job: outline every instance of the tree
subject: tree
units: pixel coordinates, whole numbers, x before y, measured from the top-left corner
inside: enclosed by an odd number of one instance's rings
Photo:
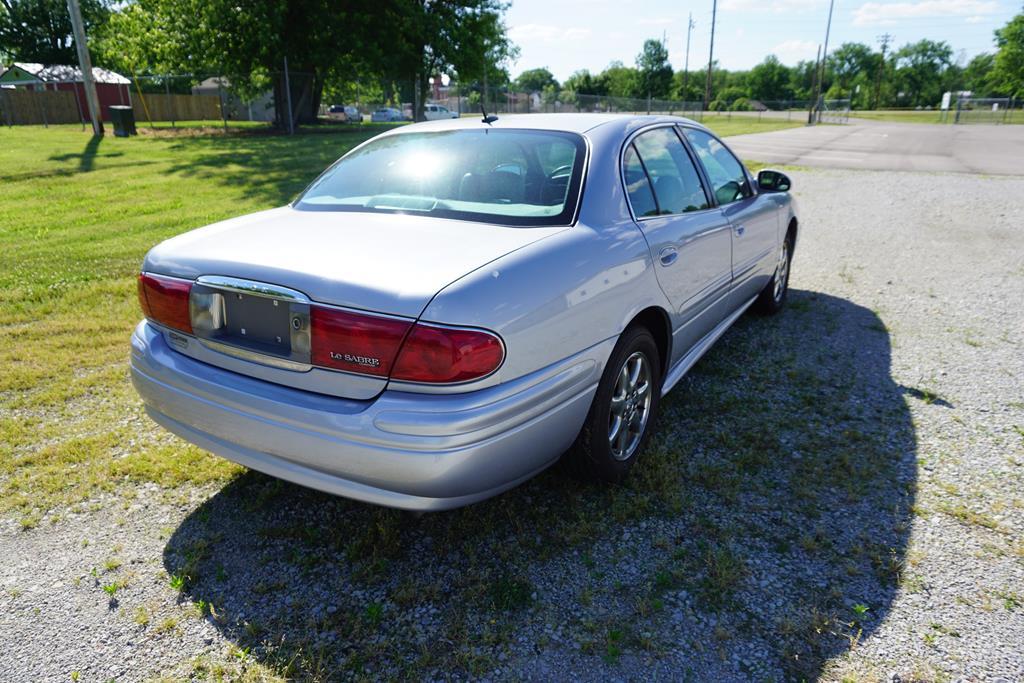
[[[999,49],[995,57],[992,75],[992,82],[1003,91],[1015,97],[1024,96],[1024,12],[1013,17],[1004,27],[996,31],[996,43]]]
[[[454,73],[463,81],[479,80],[487,76],[494,65],[503,63],[516,52],[507,39],[502,17],[507,6],[499,0],[385,0],[393,4],[391,13],[369,10],[378,16],[387,16],[379,36],[379,44],[394,50],[396,70],[403,78],[415,83],[418,91],[418,105],[414,114],[416,120],[422,120],[425,103],[429,92],[429,78],[444,73]]]
[[[993,83],[993,72],[995,64],[995,55],[991,53],[981,53],[972,58],[964,70],[962,79],[963,89],[982,97],[995,95],[1000,92],[998,86]]]
[[[500,19],[505,7],[497,0],[254,0],[138,0],[116,12],[98,41],[98,62],[129,67],[136,71],[225,75],[239,95],[253,95],[273,86],[278,126],[286,126],[286,95],[283,74],[283,58],[289,59],[289,83],[294,122],[315,122],[325,84],[360,79],[377,82],[391,98],[418,95],[417,117],[421,119],[431,77],[456,74],[465,81],[485,78],[513,52]]]
[[[749,96],[762,101],[775,101],[792,99],[792,92],[790,85],[790,69],[781,63],[775,55],[769,55],[759,64],[752,68],[747,78]]]
[[[699,72],[690,70],[688,79],[684,71],[677,72],[673,75],[672,98],[688,102],[697,102],[701,101],[704,95],[704,80],[705,72]],[[684,91],[684,82],[686,86]]]
[[[621,61],[614,61],[596,78],[600,85],[609,96],[618,97],[636,97],[638,90],[637,86],[638,80],[638,75],[635,69],[623,65]]]
[[[952,63],[952,48],[944,41],[938,42],[924,39],[915,43],[906,45],[896,52],[896,77],[897,83],[904,96],[905,103],[914,106],[935,106],[941,98],[942,90],[941,86],[942,76]]]
[[[862,43],[852,42],[846,42],[841,45],[828,56],[827,65],[835,79],[834,86],[838,87],[837,94],[839,98],[851,98],[855,80],[862,74],[868,75],[875,73],[879,60],[870,47]]]
[[[641,96],[663,98],[668,96],[672,84],[673,70],[668,61],[668,51],[664,44],[657,40],[649,39],[644,42],[642,52],[636,57],[637,79],[637,89]]]
[[[77,56],[72,37],[72,29],[66,0],[0,0],[0,51],[10,61],[36,62],[47,64],[78,64]],[[81,0],[80,5],[84,24],[88,33],[106,21],[110,11],[101,0]]]
[[[356,73],[362,65],[380,61],[379,38],[387,33],[382,13],[371,11],[380,5],[369,0],[350,0],[340,3],[329,0],[292,0],[288,2],[264,2],[249,0],[139,0],[115,14],[97,40],[98,62],[134,71],[223,75],[240,95],[252,96],[273,86],[277,124],[285,128],[287,115],[283,60],[288,57],[293,123],[316,122],[324,84],[331,72]]]
[[[558,89],[558,82],[547,68],[542,67],[524,71],[515,79],[514,86],[517,90],[530,93],[541,92],[548,86]]]
[[[800,60],[795,66],[790,69],[790,87],[795,99],[800,100],[811,100],[814,96],[814,87],[816,76],[816,65],[814,61],[808,60]]]
[[[584,69],[574,72],[563,84],[563,89],[573,91],[578,94],[595,95],[603,95],[607,94],[603,83],[592,75],[588,70]]]

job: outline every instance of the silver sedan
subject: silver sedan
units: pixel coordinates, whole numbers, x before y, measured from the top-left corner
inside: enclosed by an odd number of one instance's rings
[[[138,281],[144,319],[132,335],[131,376],[150,416],[170,431],[216,454],[276,477],[365,502],[415,510],[438,510],[466,505],[501,493],[564,458],[580,475],[619,482],[641,458],[662,398],[742,313],[750,307],[771,315],[784,306],[798,222],[786,175],[765,169],[755,178],[714,134],[693,121],[677,117],[559,114],[456,119],[406,126],[375,137],[336,161],[290,205],[217,223],[167,240],[148,252]]]

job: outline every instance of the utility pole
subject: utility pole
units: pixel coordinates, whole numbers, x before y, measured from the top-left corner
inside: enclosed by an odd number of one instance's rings
[[[874,96],[873,109],[878,109],[880,102],[880,92],[883,75],[886,64],[885,60],[886,58],[887,47],[893,38],[891,34],[886,33],[878,38],[881,44],[881,61],[877,75],[876,80],[875,92]]]
[[[829,10],[823,51],[821,56],[820,71],[815,96],[814,106],[819,110],[819,114],[817,118],[820,119],[820,106],[821,92],[823,85],[823,79],[825,74],[827,59],[828,46],[830,31],[831,21],[833,13],[834,4],[834,0],[830,0]]]
[[[710,102],[712,78],[714,36],[716,20],[717,0],[713,0],[713,11],[710,38],[710,45],[709,56],[704,103],[704,109],[706,110]]]
[[[690,42],[692,29],[696,26],[692,19],[692,12],[690,12],[688,19],[687,39],[686,48],[686,52],[684,68],[683,87],[682,92],[684,103],[687,97],[688,87],[688,66],[690,50]]]
[[[821,55],[821,45],[819,44],[817,48],[814,72],[814,78],[812,84],[812,94],[816,98],[811,100],[808,113],[808,125],[814,125],[814,113],[817,100],[816,100],[818,88],[818,83],[819,67]]]
[[[85,31],[78,0],[66,0],[72,25],[73,35],[82,75],[84,90],[93,130],[95,136],[104,136],[104,131],[95,83],[93,77],[91,60],[87,45]]]

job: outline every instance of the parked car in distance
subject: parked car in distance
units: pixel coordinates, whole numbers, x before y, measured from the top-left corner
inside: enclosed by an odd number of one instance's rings
[[[426,104],[424,107],[424,116],[426,120],[437,120],[459,118],[459,114],[455,112],[452,112],[442,105],[430,104]]]
[[[399,122],[404,120],[402,112],[393,108],[385,107],[375,110],[371,115],[371,122]]]
[[[362,121],[362,116],[359,111],[355,106],[347,105],[331,105],[328,109],[328,117],[337,120],[354,123],[358,123]]]
[[[160,243],[146,255],[139,278],[139,298],[145,317],[131,336],[131,375],[150,417],[170,431],[211,452],[276,477],[361,501],[414,510],[440,510],[469,504],[508,490],[564,457],[575,472],[609,482],[620,482],[641,459],[662,398],[746,309],[777,313],[785,304],[799,222],[787,175],[770,169],[753,176],[719,138],[698,123],[680,117],[595,114],[537,114],[425,122],[391,130],[358,146],[326,170],[291,204],[191,231]]]

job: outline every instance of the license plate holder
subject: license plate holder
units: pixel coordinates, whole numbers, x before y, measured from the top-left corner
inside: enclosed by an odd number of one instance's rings
[[[270,365],[280,365],[285,362],[299,366],[289,369],[307,369],[310,362],[309,311],[309,299],[298,291],[269,284],[233,278],[205,276],[197,279],[190,292],[190,313],[194,334],[219,350]]]

